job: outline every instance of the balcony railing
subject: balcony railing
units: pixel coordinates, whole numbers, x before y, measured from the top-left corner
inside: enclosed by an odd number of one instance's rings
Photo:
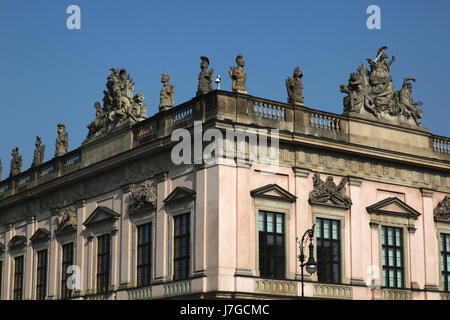
[[[450,138],[433,135],[431,136],[433,149],[436,152],[448,154],[450,153]]]
[[[264,118],[273,119],[281,121],[285,121],[286,117],[286,110],[285,106],[281,105],[276,105],[272,103],[266,102],[262,100],[254,100],[253,103],[253,116],[256,117]]]

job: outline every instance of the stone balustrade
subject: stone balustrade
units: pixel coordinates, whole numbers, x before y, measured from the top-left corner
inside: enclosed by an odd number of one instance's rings
[[[141,287],[128,290],[128,299],[131,300],[138,300],[151,299],[152,297],[152,286],[147,286],[145,287]]]
[[[432,135],[431,137],[432,141],[432,145],[433,149],[435,152],[449,154],[450,152],[450,138],[440,136]]]
[[[262,101],[264,100],[254,100],[253,103],[253,116],[256,117],[273,119],[281,121],[285,121],[286,115],[286,109],[287,108],[282,105],[277,105],[267,102]]]
[[[348,286],[329,284],[314,284],[313,293],[315,297],[329,298],[344,299],[352,299],[353,295],[352,287]]]
[[[192,288],[191,280],[186,280],[188,281],[174,282],[176,283],[165,284],[163,287],[164,297],[174,296],[183,295],[187,294],[191,292],[191,286]]]

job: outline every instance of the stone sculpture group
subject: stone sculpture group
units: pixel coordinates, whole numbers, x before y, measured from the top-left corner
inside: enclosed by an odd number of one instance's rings
[[[370,66],[370,71],[366,68],[364,64],[358,67],[357,72],[351,73],[348,81],[348,85],[340,85],[340,91],[349,95],[343,99],[344,109],[344,114],[353,115],[359,115],[371,119],[385,120],[399,124],[414,127],[424,127],[420,121],[422,117],[422,110],[418,107],[422,106],[422,102],[414,102],[411,96],[412,88],[410,81],[417,81],[413,78],[405,78],[402,87],[400,91],[394,92],[394,86],[392,82],[392,78],[389,74],[392,63],[396,60],[394,55],[389,62],[385,52],[388,47],[384,46],[379,49],[375,60],[367,59]]]
[[[395,60],[395,55],[389,62],[386,52],[387,46],[379,49],[375,60],[367,59],[370,66],[370,72],[363,63],[355,72],[351,73],[347,85],[340,85],[340,91],[348,94],[343,100],[344,110],[342,114],[384,121],[416,128],[424,128],[421,122],[422,114],[421,107],[423,102],[415,102],[411,96],[412,90],[412,84],[416,79],[408,77],[404,79],[402,88],[395,92],[392,78],[389,74],[391,66]],[[144,102],[145,96],[141,93],[134,95],[134,83],[125,69],[111,68],[106,84],[107,90],[104,90],[103,105],[99,102],[95,102],[94,106],[96,111],[95,120],[87,125],[88,134],[84,144],[97,137],[105,135],[126,125],[131,125],[147,118],[147,106]],[[293,106],[304,106],[303,87],[303,74],[298,65],[293,72],[292,78],[288,77],[285,82],[288,103]],[[237,67],[230,67],[229,74],[232,81],[232,91],[241,94],[248,94],[246,87],[247,74],[244,69],[245,63],[242,55],[238,54],[235,59]],[[208,69],[210,62],[207,57],[201,56],[200,70],[196,96],[200,96],[213,91],[213,83],[214,69]],[[174,85],[170,84],[170,75],[162,72],[161,79],[163,86],[160,92],[159,111],[168,111],[174,106]],[[64,124],[58,124],[58,135],[55,146],[55,158],[68,153],[69,140]],[[44,162],[45,145],[41,145],[41,138],[37,137],[32,167],[37,167]],[[21,172],[22,158],[18,153],[18,148],[14,148],[12,155],[10,176],[15,176]],[[0,160],[0,180],[2,169]]]

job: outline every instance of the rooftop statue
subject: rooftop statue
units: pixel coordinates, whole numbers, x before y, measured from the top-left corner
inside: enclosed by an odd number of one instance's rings
[[[230,67],[229,73],[230,77],[232,80],[232,91],[235,92],[246,94],[248,93],[246,87],[246,73],[244,69],[243,68],[245,64],[245,61],[243,60],[243,56],[239,54],[236,58],[236,61],[237,67],[233,68],[234,67]]]
[[[2,167],[1,158],[0,161],[0,182],[2,179]]]
[[[167,73],[162,73],[161,76],[161,82],[163,85],[163,87],[160,92],[160,99],[159,110],[162,111],[168,110],[174,106],[174,86],[169,83],[170,77]]]
[[[201,59],[201,63],[200,65],[201,71],[198,76],[198,89],[196,95],[197,96],[199,96],[207,93],[213,90],[213,79],[214,71],[213,69],[209,70],[208,71],[209,64],[209,60],[207,57],[203,56],[199,59]]]
[[[36,138],[34,155],[33,160],[31,167],[35,167],[41,165],[44,161],[44,157],[46,145],[41,145],[41,139],[38,135]]]
[[[65,130],[65,125],[63,124],[58,124],[58,131],[57,129],[58,135],[56,142],[55,157],[65,155],[68,151],[69,141],[68,134]]]
[[[422,116],[422,111],[417,107],[423,104],[420,102],[414,103],[410,95],[413,86],[407,81],[411,80],[416,81],[412,78],[406,78],[400,91],[394,93],[394,86],[392,82],[392,78],[389,74],[391,66],[395,60],[395,56],[389,61],[385,52],[388,47],[384,46],[379,49],[375,60],[367,59],[370,66],[370,71],[363,65],[359,66],[357,72],[351,73],[347,86],[343,85],[340,86],[340,91],[349,95],[343,99],[344,110],[344,114],[357,115],[370,119],[374,119],[391,122],[398,124],[416,128],[418,127],[423,128],[419,120]]]
[[[303,85],[302,80],[303,74],[299,67],[297,66],[293,72],[293,75],[292,80],[289,76],[286,80],[286,87],[288,95],[288,103],[292,105],[298,105],[303,106],[304,104],[302,93]]]
[[[144,95],[140,93],[134,96],[134,83],[125,69],[120,69],[110,68],[111,74],[107,77],[106,90],[103,91],[104,95],[103,100],[103,107],[98,101],[94,105],[96,112],[96,119],[87,126],[89,130],[86,141],[90,139],[111,131],[118,127],[127,124],[133,124],[136,122],[144,120],[147,116],[147,105],[143,103]]]
[[[10,177],[20,174],[22,166],[22,156],[20,155],[19,154],[17,146],[16,148],[12,150],[12,156],[10,172]]]

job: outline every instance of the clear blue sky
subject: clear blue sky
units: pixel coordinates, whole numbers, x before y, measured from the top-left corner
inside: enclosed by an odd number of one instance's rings
[[[450,0],[418,1],[334,0],[300,1],[228,1],[159,1],[139,0],[117,1],[93,0],[43,0],[39,1],[0,0],[0,61],[1,65],[0,90],[2,95],[0,125],[0,156],[3,166],[3,179],[9,175],[12,148],[18,146],[24,160],[23,171],[31,166],[36,135],[41,136],[46,148],[45,162],[54,156],[57,123],[65,123],[70,137],[69,151],[78,148],[88,133],[86,126],[95,118],[94,102],[102,100],[107,75],[111,67],[126,68],[136,82],[136,92],[144,92],[150,115],[156,113],[159,97],[161,72],[168,72],[175,87],[175,105],[195,97],[201,55],[207,55],[216,74],[222,75],[222,89],[230,90],[232,85],[227,73],[238,53],[242,53],[246,62],[248,94],[286,102],[285,79],[298,64],[304,74],[304,95],[306,106],[341,114],[343,94],[339,92],[339,84],[346,84],[350,73],[367,58],[374,58],[379,47],[387,45],[389,58],[393,53],[397,59],[391,70],[396,90],[400,89],[403,77],[416,77],[412,97],[423,102],[423,124],[436,134],[450,136],[449,110],[450,40]],[[381,7],[381,30],[368,30],[366,26],[366,7],[375,3]],[[71,3],[81,7],[81,30],[67,30],[66,25],[66,9]]]

